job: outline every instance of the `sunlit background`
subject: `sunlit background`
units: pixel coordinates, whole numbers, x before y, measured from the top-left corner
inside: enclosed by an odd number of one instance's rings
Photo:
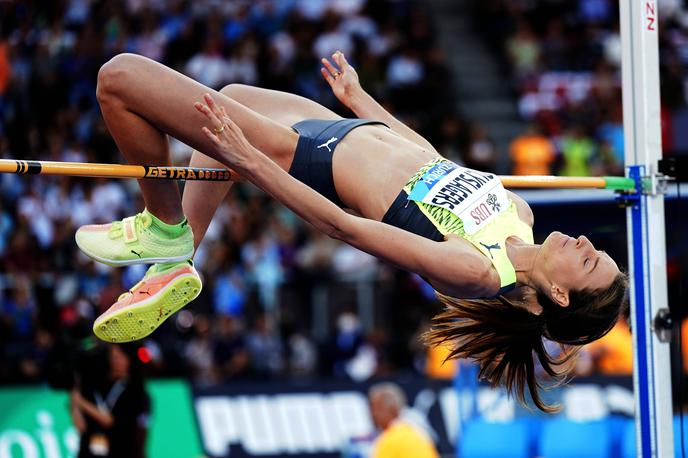
[[[72,409],[76,392],[102,386],[103,403],[113,397],[113,372],[144,384],[122,412],[131,428],[111,435],[103,428],[106,445],[81,441],[93,456],[118,456],[113,441],[135,440],[149,457],[368,457],[378,435],[367,398],[370,386],[382,381],[399,384],[409,401],[402,419],[429,437],[442,457],[634,457],[631,334],[623,319],[609,335],[582,351],[572,383],[547,393],[547,400],[562,402],[562,413],[550,417],[534,413],[477,381],[475,370],[468,362],[442,364],[446,350],[424,348],[419,338],[439,308],[429,284],[322,235],[251,185],[235,185],[219,209],[194,260],[205,282],[202,294],[146,340],[115,350],[96,341],[90,323],[143,275],[145,266],[114,269],[92,262],[77,250],[73,234],[80,225],[118,220],[143,208],[137,181],[0,175],[0,457],[75,457],[81,444]],[[473,168],[505,174],[622,175],[624,158],[618,6],[614,0],[257,0],[253,1],[113,0],[0,1],[0,158],[123,163],[103,122],[94,94],[99,66],[121,51],[146,55],[216,89],[235,82],[301,94],[349,117],[319,73],[319,59],[341,49],[356,69],[363,87],[400,119],[427,138],[446,158]],[[617,207],[612,193],[528,191],[522,194],[534,207],[536,242],[554,228],[576,235],[583,233],[627,267],[625,212]],[[688,153],[687,105],[688,9],[683,0],[659,0],[663,146],[666,157]],[[679,311],[687,228],[680,199],[669,199],[667,228],[671,306]],[[676,413],[683,404],[682,359],[675,339],[674,382]],[[175,164],[188,165],[191,149],[171,139]]]

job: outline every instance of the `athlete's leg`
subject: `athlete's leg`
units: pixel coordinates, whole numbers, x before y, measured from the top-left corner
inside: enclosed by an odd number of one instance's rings
[[[99,97],[110,128],[120,147],[130,160],[163,165],[169,161],[165,133],[169,133],[201,151],[212,151],[199,133],[204,120],[192,119],[193,102],[200,99],[207,89],[163,67],[132,56],[122,56],[103,69],[99,78]],[[116,342],[140,339],[156,329],[165,318],[192,300],[200,293],[201,281],[192,265],[183,262],[170,264],[154,264],[144,278],[94,322],[94,332],[103,340]],[[220,95],[212,94],[217,103],[223,106],[247,136],[248,140],[286,170],[291,166],[297,135],[287,126],[308,117],[337,119],[334,113],[302,98],[272,91],[229,87]],[[194,231],[194,246],[200,242],[217,207],[232,184],[188,181],[185,188],[183,208]],[[176,187],[172,190],[167,182],[141,182],[150,210],[162,195],[179,203]],[[161,84],[168,82],[171,87],[169,97],[147,84],[144,88],[130,89],[125,82],[112,80],[129,74],[129,84],[135,84],[131,77],[132,70],[137,76],[143,74],[148,83],[153,80]],[[191,162],[192,166],[216,167],[223,165],[195,150]],[[159,206],[175,221],[175,211],[182,212],[172,207]],[[231,99],[228,95],[240,98],[248,105],[255,105],[256,112]],[[156,102],[149,105],[138,103],[138,96]],[[142,136],[133,139],[126,134],[132,129]],[[184,92],[195,92],[196,96],[180,100]],[[143,159],[138,156],[138,151],[144,151]],[[269,102],[272,95],[278,98]]]
[[[285,169],[289,167],[298,137],[291,129],[262,115],[218,92],[214,91],[179,73],[147,58],[129,54],[121,54],[112,59],[102,67],[99,73],[97,95],[105,120],[112,135],[128,162],[149,165],[165,165],[170,163],[166,134],[171,135],[198,150],[213,156],[214,149],[209,139],[202,133],[201,128],[207,124],[206,118],[193,107],[194,102],[202,101],[204,93],[210,93],[218,105],[224,107],[230,117],[242,130],[249,142],[269,156]],[[181,220],[183,213],[176,185],[171,181],[140,180],[140,184],[147,208],[163,221],[174,223]]]
[[[335,120],[343,118],[321,104],[294,94],[240,84],[231,84],[223,88],[220,92],[240,103],[280,124],[290,127],[295,124],[306,119],[328,119]]]
[[[198,248],[218,207],[224,199],[227,193],[233,184],[233,181],[221,182],[189,181],[185,183],[182,201],[182,206],[184,214],[193,230],[194,240],[194,248]],[[226,166],[215,160],[194,150],[190,162],[190,167],[213,168],[223,168]]]
[[[223,88],[220,92],[231,99],[272,120],[284,126],[289,128],[294,124],[305,119],[342,119],[336,113],[317,103],[303,97],[283,92],[238,84],[232,84]],[[232,182],[216,182],[188,181],[185,186],[182,202],[183,210],[194,232],[195,246],[198,247],[217,208],[223,200],[231,186]],[[194,150],[190,165],[194,167],[224,167],[221,163]],[[292,158],[288,157],[278,162],[287,172]]]

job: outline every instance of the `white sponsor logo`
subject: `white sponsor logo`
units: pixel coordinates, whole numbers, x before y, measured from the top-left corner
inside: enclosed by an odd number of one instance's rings
[[[433,185],[429,192],[422,198],[422,202],[446,208],[459,217],[463,223],[465,232],[472,235],[484,227],[506,209],[510,204],[506,191],[498,178],[494,175],[487,174],[458,166]]]
[[[283,453],[298,454],[336,452],[352,437],[364,436],[372,433],[373,427],[369,412],[366,395],[358,392],[340,392],[331,394],[307,393],[226,397],[200,397],[195,402],[202,436],[207,452],[215,456],[226,456],[229,445],[239,443],[247,453],[258,456]]]
[[[332,152],[329,146],[332,143],[338,140],[338,138],[336,137],[331,137],[328,141],[322,144],[317,146],[318,149],[324,147],[326,147],[330,153]]]
[[[41,410],[36,413],[36,429],[24,430],[18,428],[0,430],[0,458],[12,458],[18,456],[26,458],[57,458],[72,457],[76,455],[79,445],[79,436],[73,426],[61,433],[55,429],[53,416],[49,411]],[[66,454],[62,453],[64,447]]]

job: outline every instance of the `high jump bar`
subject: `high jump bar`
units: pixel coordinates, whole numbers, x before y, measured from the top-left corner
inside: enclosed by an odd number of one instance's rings
[[[9,173],[39,175],[52,175],[117,178],[142,178],[205,181],[228,181],[241,179],[240,175],[229,169],[156,166],[71,162],[41,161],[5,159],[0,159],[0,173]],[[603,177],[567,177],[545,176],[506,176],[499,176],[504,186],[510,188],[592,188],[631,191],[635,191],[635,182],[632,178],[607,176]]]

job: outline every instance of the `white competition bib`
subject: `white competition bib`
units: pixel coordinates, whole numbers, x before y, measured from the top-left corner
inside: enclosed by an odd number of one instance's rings
[[[460,218],[467,234],[474,234],[494,220],[498,215],[509,207],[510,203],[508,196],[501,182],[496,175],[478,171],[459,166],[449,161],[444,161],[430,168],[413,187],[407,199],[447,209]]]

